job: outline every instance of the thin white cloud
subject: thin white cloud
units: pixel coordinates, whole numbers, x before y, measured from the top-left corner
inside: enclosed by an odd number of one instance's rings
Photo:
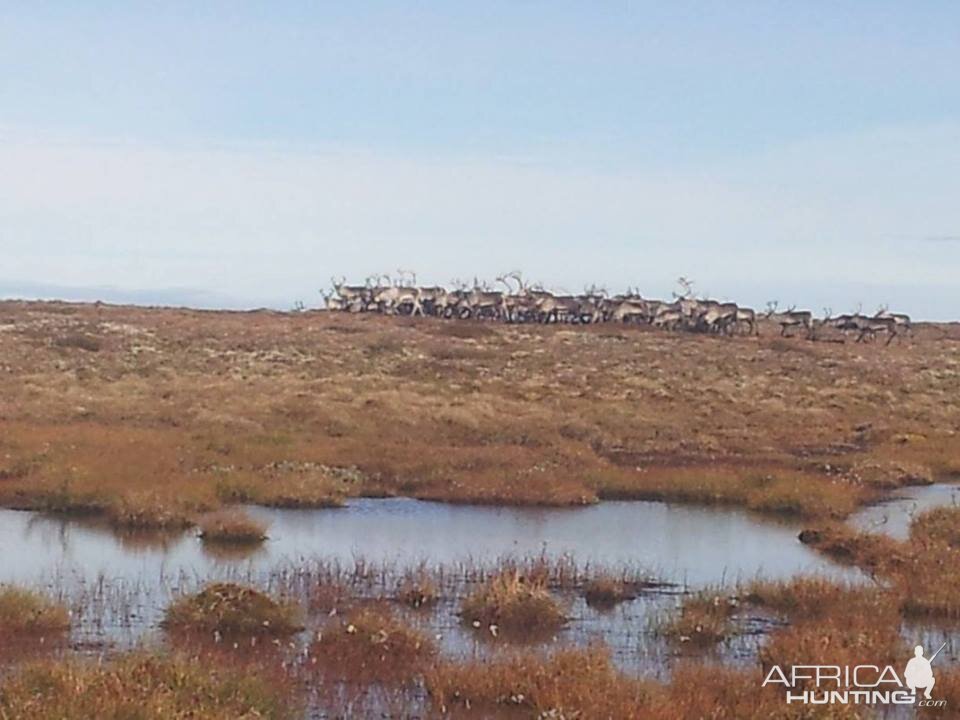
[[[363,151],[282,149],[259,147],[206,149],[9,137],[0,147],[0,248],[3,252],[0,279],[63,286],[187,287],[284,306],[299,296],[309,300],[332,273],[358,277],[403,266],[418,269],[423,280],[444,282],[455,276],[489,276],[506,268],[523,268],[530,276],[575,289],[593,280],[618,288],[632,283],[665,294],[678,274],[687,274],[715,293],[759,303],[782,287],[811,289],[798,303],[840,305],[873,286],[881,303],[898,287],[951,286],[958,257],[944,245],[926,256],[895,237],[932,237],[960,224],[959,194],[960,128],[945,125],[827,138],[704,169],[684,171],[600,169],[509,158],[406,157]]]

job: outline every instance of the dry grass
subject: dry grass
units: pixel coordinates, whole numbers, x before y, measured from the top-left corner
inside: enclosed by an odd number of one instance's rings
[[[708,469],[695,467],[655,468],[640,474],[625,476],[621,475],[601,486],[600,494],[603,498],[657,500],[713,505],[743,506],[760,513],[815,518],[845,518],[869,497],[857,484],[825,475],[806,471],[778,469],[770,467],[765,470],[735,466],[719,466]]]
[[[670,720],[691,718],[717,720],[810,720],[816,718],[823,720],[862,720],[873,715],[865,714],[862,708],[852,705],[835,705],[813,709],[809,706],[786,703],[782,693],[771,688],[761,689],[762,674],[755,669],[741,670],[706,664],[684,664],[674,670],[671,683],[657,689],[646,712],[636,717],[652,720]],[[619,716],[611,714],[611,719]]]
[[[856,665],[868,659],[871,663],[896,665],[908,656],[906,645],[899,635],[899,616],[896,602],[888,598],[877,597],[870,614],[846,610],[840,606],[834,606],[832,612],[813,621],[799,621],[774,634],[761,649],[761,660],[766,667],[777,663],[782,667],[807,664]]]
[[[960,583],[960,548],[955,543],[960,534],[960,512],[952,508],[940,508],[920,515],[912,522],[910,540],[901,543],[886,536],[860,532],[837,526],[805,530],[801,535],[801,539],[834,559],[856,565],[872,573],[890,586],[890,596],[898,598],[902,613],[907,616],[960,618],[960,603],[954,590]]]
[[[198,523],[201,538],[207,543],[256,544],[263,542],[267,537],[267,524],[253,518],[249,514],[237,509],[229,509],[208,514],[201,517]]]
[[[812,717],[851,720],[863,717],[858,708],[838,706],[812,715],[808,707],[786,704],[780,692],[760,689],[762,675],[759,669],[739,670],[704,664],[681,664],[673,670],[671,683],[663,684],[640,680],[620,674],[612,665],[608,651],[600,645],[582,649],[566,649],[547,654],[528,652],[464,663],[440,663],[425,675],[425,684],[436,707],[451,716],[525,718],[587,718],[599,720],[675,720],[679,718],[734,720],[749,718],[768,720],[807,720]]]
[[[854,564],[874,573],[885,574],[907,562],[907,548],[901,543],[885,535],[864,532],[842,525],[832,525],[815,528],[806,529],[800,533],[800,540],[840,563]]]
[[[198,633],[229,635],[247,635],[262,634],[274,636],[283,636],[293,634],[303,629],[298,609],[294,606],[278,602],[258,590],[231,583],[216,583],[209,585],[197,594],[178,598],[167,609],[163,623],[166,629],[173,632]]]
[[[636,597],[637,593],[636,583],[632,583],[625,579],[608,573],[599,573],[586,582],[583,589],[583,595],[589,606],[605,609],[611,608],[622,602],[628,601]]]
[[[369,606],[353,610],[341,621],[320,631],[310,650],[310,661],[316,668],[329,675],[355,682],[393,682],[409,680],[421,672],[435,656],[437,651],[432,639],[407,624],[387,607]]]
[[[721,593],[714,591],[704,591],[685,597],[682,602],[679,613],[661,626],[660,633],[672,641],[679,643],[688,643],[695,646],[706,646],[725,640],[735,632],[731,617],[738,607],[735,600]]]
[[[478,630],[496,635],[501,633],[507,636],[523,637],[553,633],[564,625],[566,618],[559,604],[550,593],[543,579],[529,577],[516,570],[506,570],[491,579],[462,602],[461,613],[463,622]]]
[[[786,627],[773,633],[761,649],[761,659],[765,666],[826,663],[837,665],[855,665],[866,660],[876,664],[896,664],[905,651],[905,646],[899,635],[900,619],[899,593],[876,587],[838,583],[821,578],[800,578],[792,581],[779,583],[757,582],[747,587],[742,594],[744,600],[780,614],[789,623]]]
[[[913,519],[910,530],[910,538],[912,542],[925,546],[947,545],[951,548],[960,548],[960,507],[943,507],[933,509],[921,514]]]
[[[888,347],[788,341],[773,337],[726,339],[622,329],[515,326],[328,314],[230,313],[45,303],[0,303],[0,317],[13,331],[0,333],[2,418],[0,422],[0,505],[115,514],[120,522],[149,526],[174,522],[237,500],[296,506],[330,506],[356,495],[397,494],[455,502],[576,505],[607,497],[657,498],[699,503],[729,503],[773,514],[836,518],[897,485],[960,473],[960,437],[946,430],[958,424],[957,405],[948,401],[960,391],[960,347],[936,327],[919,328],[914,340]],[[57,343],[73,336],[97,338],[96,353]],[[359,473],[353,482],[308,469],[355,467]]]
[[[960,578],[960,508],[950,507],[931,510],[916,517],[911,524],[910,539],[906,544],[908,561],[896,567],[890,574],[901,595],[903,612],[911,616],[930,616],[954,619],[960,618],[960,600],[956,592]]]
[[[189,528],[193,523],[190,514],[154,492],[125,495],[108,508],[108,516],[113,525],[122,530],[172,530]]]
[[[0,636],[5,642],[14,636],[35,635],[62,635],[70,630],[70,617],[67,608],[34,591],[2,584],[0,588]]]
[[[880,602],[879,591],[861,586],[844,584],[820,577],[801,577],[790,581],[780,582],[759,581],[752,583],[742,590],[740,596],[745,602],[771,610],[793,620],[814,620],[834,613],[841,609],[846,613],[855,612],[866,614],[872,613],[876,605]]]
[[[563,650],[547,656],[536,653],[519,653],[503,658],[465,663],[440,663],[426,674],[425,685],[434,703],[445,712],[471,708],[483,713],[506,707],[525,710],[524,717],[591,718],[634,718],[649,717],[645,712],[651,694],[645,684],[620,675],[613,666],[608,652],[599,646],[587,649]]]
[[[27,666],[0,684],[0,717],[16,720],[222,720],[236,720],[240,718],[281,720],[296,717],[298,708],[289,684],[280,676],[265,676],[262,672],[252,673],[245,669],[201,664],[192,658],[135,654],[121,657],[111,663],[45,662]]]
[[[403,579],[397,591],[396,599],[405,605],[414,609],[428,608],[436,603],[440,597],[440,590],[436,581],[427,573],[422,571],[408,573]]]

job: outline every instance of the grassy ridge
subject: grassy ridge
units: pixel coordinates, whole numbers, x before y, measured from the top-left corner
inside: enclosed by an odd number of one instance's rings
[[[194,522],[198,515],[238,501],[284,506],[333,507],[356,495],[405,495],[451,502],[574,505],[610,498],[650,498],[744,506],[765,513],[837,518],[899,485],[960,473],[960,409],[952,400],[960,391],[960,344],[950,341],[951,326],[919,328],[913,341],[888,347],[787,341],[768,331],[759,338],[717,338],[611,326],[583,328],[473,324],[336,314],[222,313],[45,303],[0,303],[0,352],[6,372],[0,373],[0,505],[105,515],[120,526],[171,527]],[[64,341],[70,336],[94,339],[97,350]]]

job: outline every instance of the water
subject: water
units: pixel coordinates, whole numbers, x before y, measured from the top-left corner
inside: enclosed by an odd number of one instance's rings
[[[732,508],[705,508],[650,502],[608,502],[576,509],[504,508],[452,505],[403,499],[356,499],[343,509],[285,510],[251,507],[248,512],[269,524],[269,539],[253,552],[207,548],[194,531],[171,534],[118,534],[103,524],[0,509],[0,581],[42,588],[69,603],[74,610],[73,648],[124,648],[162,636],[157,628],[165,607],[180,592],[193,590],[216,578],[252,583],[273,593],[282,591],[304,601],[326,567],[353,568],[361,558],[380,579],[351,589],[368,597],[389,596],[403,570],[425,562],[429,566],[459,569],[492,566],[504,556],[566,558],[583,565],[640,570],[674,585],[647,592],[606,612],[589,607],[575,589],[556,590],[570,621],[564,630],[539,644],[582,645],[598,639],[607,645],[620,668],[663,679],[686,648],[667,643],[656,633],[657,622],[676,610],[682,591],[759,579],[784,580],[801,575],[819,574],[847,580],[864,579],[858,571],[834,565],[797,541],[800,523],[780,522]],[[457,615],[459,603],[472,586],[453,571],[440,603],[429,611],[403,611],[408,621],[436,637],[444,654],[476,658],[492,651],[490,638],[462,626]],[[921,510],[954,502],[954,487],[937,485],[905,489],[895,500],[861,510],[849,521],[858,527],[906,538],[911,517]],[[771,618],[753,615],[747,607],[736,621],[742,631],[706,654],[726,664],[754,665]],[[947,640],[944,659],[955,658],[960,649],[956,628],[924,623],[904,623],[904,640],[936,646]],[[313,631],[327,619],[323,612],[307,621]]]
[[[285,510],[250,507],[248,512],[268,523],[269,540],[252,552],[213,550],[192,533],[120,535],[101,523],[61,519],[32,513],[0,510],[0,581],[44,588],[75,608],[75,643],[131,645],[155,630],[166,606],[178,592],[195,590],[213,578],[248,582],[273,591],[306,588],[316,577],[318,562],[352,568],[360,557],[373,568],[391,568],[367,595],[389,594],[403,570],[425,562],[431,567],[490,567],[506,556],[574,559],[578,564],[639,571],[677,585],[646,594],[607,613],[589,608],[575,590],[559,591],[571,623],[553,642],[584,644],[598,638],[608,644],[622,667],[662,669],[664,647],[654,639],[656,621],[675,609],[680,591],[756,579],[786,579],[801,574],[818,573],[847,578],[860,576],[856,571],[836,567],[797,541],[800,525],[771,521],[736,509],[691,507],[651,502],[609,502],[578,509],[545,509],[460,506],[406,499],[356,499],[343,509]],[[440,636],[443,649],[462,656],[482,653],[489,644],[461,626],[457,617],[458,602],[470,589],[462,582],[447,589],[445,601],[431,611],[410,618]],[[754,657],[755,638],[733,639],[727,648],[727,659]]]
[[[849,522],[862,530],[886,534],[898,540],[908,539],[910,524],[913,518],[924,511],[937,507],[954,505],[960,502],[960,487],[948,484],[933,484],[933,485],[909,487],[898,490],[894,497],[888,500],[862,509],[851,517]]]
[[[118,535],[105,526],[0,509],[0,582],[37,583],[55,574],[78,576],[91,581],[101,576],[134,583],[161,576],[206,576],[238,563],[253,571],[320,558],[350,562],[359,556],[373,562],[412,565],[422,560],[438,565],[465,561],[491,563],[504,556],[571,556],[581,563],[648,568],[660,578],[697,587],[757,578],[784,579],[803,573],[835,573],[842,572],[796,540],[800,525],[768,521],[738,510],[687,507],[651,502],[607,502],[580,509],[540,509],[458,506],[405,499],[357,499],[343,509],[297,510],[249,508],[251,514],[269,523],[269,540],[253,555],[232,558],[209,552],[192,532],[178,535]]]

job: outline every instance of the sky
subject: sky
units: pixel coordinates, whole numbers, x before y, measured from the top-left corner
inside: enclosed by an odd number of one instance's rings
[[[369,274],[409,269],[430,285],[521,270],[528,279],[570,293],[595,283],[615,292],[632,285],[648,296],[668,297],[680,275],[693,279],[698,293],[763,308],[769,300],[817,311],[873,311],[882,304],[927,319],[960,319],[960,6],[951,2],[564,2],[204,2],[0,2],[0,297],[38,297],[234,308],[315,306],[334,274],[359,283]]]

